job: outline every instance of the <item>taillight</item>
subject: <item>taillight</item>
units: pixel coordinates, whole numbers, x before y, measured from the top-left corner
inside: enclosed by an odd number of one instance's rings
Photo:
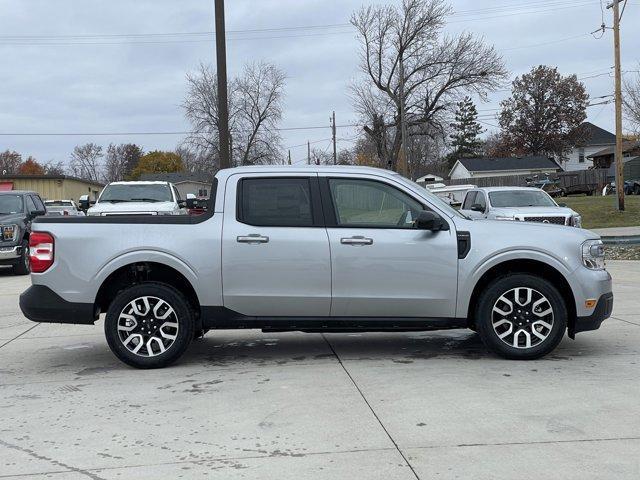
[[[31,271],[34,273],[41,273],[47,270],[54,263],[54,239],[51,234],[42,232],[34,232],[30,234],[29,243],[29,252],[31,267]]]

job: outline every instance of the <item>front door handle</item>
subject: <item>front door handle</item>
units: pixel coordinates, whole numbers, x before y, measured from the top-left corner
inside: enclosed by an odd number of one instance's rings
[[[237,236],[237,242],[240,243],[256,244],[269,243],[269,237],[258,234],[250,234],[246,236]]]
[[[373,240],[372,238],[368,238],[361,236],[353,236],[355,237],[341,238],[341,243],[347,245],[360,246],[371,245],[373,244]]]

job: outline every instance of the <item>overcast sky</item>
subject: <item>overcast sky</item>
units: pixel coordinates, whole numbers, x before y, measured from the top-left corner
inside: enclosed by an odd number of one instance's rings
[[[181,132],[189,128],[180,106],[186,90],[185,74],[195,70],[200,62],[215,62],[214,37],[200,33],[214,30],[213,0],[0,0],[0,133],[46,133]],[[358,74],[357,40],[347,23],[352,12],[364,4],[377,3],[366,0],[227,0],[228,57],[230,77],[249,61],[265,60],[276,63],[288,74],[283,127],[328,126],[332,109],[336,111],[338,126],[357,121],[346,91],[349,84]],[[592,98],[613,93],[613,41],[610,29],[599,41],[589,34],[603,22],[599,0],[452,0],[455,13],[446,29],[452,33],[467,30],[483,37],[501,52],[512,78],[539,64],[556,65],[563,74],[578,73]],[[109,143],[136,142],[146,150],[175,148],[184,135],[60,136],[0,136],[0,150],[11,149],[42,161],[67,161],[74,145],[93,141],[106,147]],[[639,70],[640,50],[640,2],[633,0],[628,3],[622,22],[622,70]],[[295,146],[311,140],[316,147],[329,148],[330,129],[283,131],[284,147],[292,147],[293,161],[306,161],[306,146]],[[589,107],[587,119],[602,127],[613,131],[613,104]],[[492,116],[507,91],[493,93],[487,103],[478,104],[482,120],[490,131],[497,122]],[[354,128],[339,128],[340,148],[348,147],[357,133]],[[611,25],[611,10],[604,10],[605,23]]]

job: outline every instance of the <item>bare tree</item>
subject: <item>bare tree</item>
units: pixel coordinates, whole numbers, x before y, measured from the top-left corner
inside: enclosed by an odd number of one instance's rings
[[[262,62],[246,64],[240,77],[233,79],[229,82],[229,121],[232,140],[232,161],[233,165],[273,163],[281,163],[280,146],[281,139],[277,127],[282,117],[282,107],[285,76],[283,72],[272,64]],[[201,155],[218,158],[219,154],[216,74],[211,67],[203,64],[197,73],[187,75],[188,91],[183,106],[186,117],[192,125],[192,132],[185,142],[188,147]]]
[[[375,141],[377,153],[384,163],[395,169],[402,140],[402,133],[399,127],[401,106],[401,84],[403,84],[407,123],[411,136],[429,135],[433,131],[444,130],[455,104],[465,94],[476,94],[482,97],[497,88],[507,75],[502,59],[493,48],[469,33],[452,36],[444,35],[442,31],[451,9],[445,0],[402,0],[400,6],[366,6],[351,16],[351,23],[356,27],[361,44],[361,69],[366,79],[352,86],[352,94],[356,109],[367,126],[364,131]]]
[[[627,118],[632,124],[636,132],[640,134],[640,74],[638,74],[632,78],[627,77],[624,81],[623,100],[624,111]]]
[[[99,181],[101,177],[101,167],[99,161],[103,156],[102,147],[93,143],[87,143],[87,144],[75,147],[73,152],[71,155],[70,170],[74,176],[95,181]]]
[[[127,179],[140,160],[144,153],[141,147],[135,144],[119,144],[121,145],[110,144],[107,149],[105,160],[104,179],[106,182],[121,181]]]
[[[216,164],[216,159],[210,154],[205,151],[194,149],[185,144],[177,146],[175,153],[179,155],[183,163],[185,172],[198,175],[200,177],[205,180],[212,180],[217,170]]]
[[[65,164],[61,161],[56,162],[50,161],[43,164],[42,166],[46,175],[51,175],[58,176],[65,175],[66,171]]]
[[[0,175],[13,174],[17,173],[19,168],[22,163],[22,156],[18,152],[6,150],[6,151],[0,153]]]

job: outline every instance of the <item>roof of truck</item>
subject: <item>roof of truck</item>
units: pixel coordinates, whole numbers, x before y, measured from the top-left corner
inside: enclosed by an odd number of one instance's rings
[[[511,191],[515,190],[524,191],[543,191],[537,187],[523,187],[511,186],[513,187],[507,186],[497,186],[495,187],[483,187],[473,188],[473,190],[478,190],[486,192],[503,191]]]
[[[287,173],[307,173],[311,172],[336,173],[366,173],[384,176],[390,176],[399,175],[395,172],[384,169],[371,167],[342,165],[306,165],[266,165],[246,166],[223,169],[218,172],[216,176],[219,178],[222,176],[227,177],[237,173],[260,172]]]

